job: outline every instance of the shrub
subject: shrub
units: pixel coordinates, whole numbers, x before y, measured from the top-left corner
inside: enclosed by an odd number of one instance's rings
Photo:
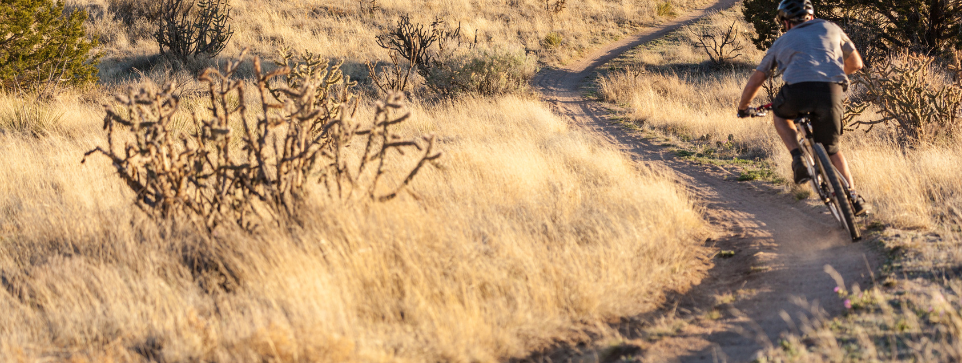
[[[675,17],[677,14],[671,2],[667,0],[663,3],[656,4],[656,12],[658,16],[663,17]]]
[[[713,64],[718,65],[731,61],[740,56],[739,52],[745,48],[738,38],[737,22],[733,22],[724,33],[719,30],[708,26],[704,27],[697,33],[689,26],[689,31],[694,37],[698,47],[704,50]]]
[[[108,105],[104,126],[108,134],[108,145],[90,150],[84,158],[97,153],[110,158],[119,176],[135,194],[137,206],[158,220],[185,217],[212,233],[219,226],[230,223],[252,232],[265,220],[296,219],[296,212],[309,193],[310,185],[322,185],[331,199],[350,201],[358,195],[382,202],[396,197],[426,163],[441,156],[434,149],[433,136],[407,140],[397,135],[396,126],[408,119],[410,113],[393,114],[402,107],[401,96],[395,93],[379,104],[373,122],[362,124],[353,119],[350,104],[356,101],[349,90],[352,83],[342,76],[337,66],[314,64],[312,72],[292,73],[285,67],[264,75],[259,59],[253,61],[257,85],[255,96],[260,100],[257,112],[248,112],[244,82],[233,78],[240,62],[229,62],[224,74],[210,68],[197,78],[209,86],[210,118],[192,114],[195,130],[189,134],[178,133],[171,127],[180,103],[171,83],[160,89],[147,87],[116,97],[117,105]],[[386,169],[393,161],[388,155],[401,154],[410,149],[417,149],[420,155],[416,164],[405,172],[403,178],[387,178]],[[288,83],[297,87],[279,86],[272,89],[267,85],[284,74],[293,74]],[[387,179],[400,179],[393,186],[385,186]],[[349,145],[360,145],[362,150],[348,149]],[[306,76],[295,80],[297,73]]]
[[[484,95],[497,95],[522,91],[527,88],[528,83],[536,72],[535,68],[524,55],[507,53],[489,53],[486,52],[471,58],[456,70],[455,74],[456,84],[449,86],[456,88],[455,92],[469,92]],[[443,81],[432,81],[428,81],[436,87]]]
[[[0,0],[0,40],[0,86],[6,87],[17,86],[35,87],[43,83],[47,84],[63,82],[76,85],[95,81],[97,70],[94,64],[99,56],[89,54],[91,49],[97,45],[97,40],[87,40],[83,24],[88,14],[82,10],[64,13],[64,3],[50,0]]]
[[[197,8],[196,13],[192,11],[192,3],[185,4],[183,0],[164,0],[161,9],[158,27],[155,37],[159,46],[161,55],[169,53],[186,63],[200,56],[212,58],[222,51],[233,34],[233,31],[228,23],[230,19],[230,7],[227,0],[202,0],[196,4]]]
[[[560,33],[556,32],[550,32],[543,38],[542,43],[545,48],[550,49],[555,48],[561,45],[563,41],[563,37]]]
[[[850,105],[850,111],[846,118],[852,126],[872,126],[880,124],[893,124],[903,140],[916,143],[934,141],[959,129],[958,123],[962,115],[962,84],[957,63],[952,69],[955,73],[953,81],[946,81],[947,75],[939,74],[932,63],[937,59],[929,56],[907,53],[891,56],[888,61],[883,62],[854,77],[855,84],[864,89],[863,99]],[[870,106],[875,106],[881,118],[874,120],[850,122],[858,115],[866,110]]]
[[[379,71],[375,65],[369,63],[368,66],[372,81],[384,92],[393,91],[406,91],[413,71],[425,78],[429,78],[432,69],[443,65],[442,59],[447,58],[449,49],[448,43],[460,37],[460,25],[456,28],[451,28],[438,18],[428,27],[422,24],[411,22],[409,16],[402,15],[394,28],[389,33],[378,36],[376,41],[379,46],[389,51],[392,62],[392,68],[385,73],[383,66]]]

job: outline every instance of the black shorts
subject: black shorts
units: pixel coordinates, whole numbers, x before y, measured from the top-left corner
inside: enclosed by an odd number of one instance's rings
[[[782,118],[793,120],[803,113],[812,113],[812,123],[814,140],[822,144],[831,156],[839,152],[838,140],[842,132],[841,120],[844,112],[843,100],[844,96],[844,90],[840,84],[824,82],[802,82],[782,87],[774,99],[772,108],[775,115]]]

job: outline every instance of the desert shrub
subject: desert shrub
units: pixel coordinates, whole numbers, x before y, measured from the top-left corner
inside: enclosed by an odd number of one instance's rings
[[[88,15],[83,9],[65,13],[62,1],[55,3],[51,0],[0,0],[0,73],[0,86],[7,88],[12,86],[33,87],[44,84],[65,82],[69,84],[82,84],[95,81],[97,69],[94,65],[98,57],[91,54],[91,49],[97,45],[97,40],[87,40],[83,24]]]
[[[500,53],[482,52],[457,65],[451,77],[442,77],[438,74],[432,74],[427,82],[440,93],[458,93],[465,92],[486,95],[497,95],[517,92],[525,90],[536,69],[532,62],[522,54],[518,54],[506,52]],[[446,76],[446,72],[440,74]]]
[[[260,103],[257,112],[248,112],[244,82],[233,78],[240,62],[230,62],[223,73],[210,68],[197,78],[209,87],[209,118],[192,113],[195,130],[191,133],[175,132],[173,125],[180,101],[171,83],[161,89],[146,87],[116,97],[117,105],[108,105],[104,126],[108,134],[108,145],[90,150],[84,158],[97,153],[110,158],[119,176],[136,195],[136,205],[160,221],[182,216],[211,232],[221,225],[231,224],[252,232],[265,220],[296,219],[296,211],[309,193],[310,185],[322,185],[331,199],[348,200],[361,196],[378,201],[393,199],[426,163],[439,157],[431,137],[404,139],[396,133],[396,125],[408,119],[410,113],[394,114],[403,107],[400,95],[395,94],[379,104],[373,121],[364,125],[354,120],[350,104],[356,101],[350,91],[351,82],[342,76],[337,66],[314,64],[294,73],[287,66],[264,75],[258,58],[253,63]],[[418,149],[421,158],[391,187],[384,172],[390,164],[389,153],[403,153],[407,149]],[[287,85],[268,86],[273,80],[289,74]],[[360,154],[347,148],[351,145],[363,146]]]
[[[449,58],[451,48],[449,44],[460,37],[460,26],[454,29],[438,18],[428,26],[418,23],[412,23],[408,15],[402,15],[391,31],[377,37],[376,41],[379,46],[389,51],[392,63],[385,72],[385,67],[379,68],[369,62],[368,67],[372,80],[378,88],[385,92],[392,91],[406,91],[409,85],[412,73],[415,72],[424,78],[429,78],[433,70],[444,65],[444,60]]]
[[[884,124],[893,125],[903,140],[914,142],[922,142],[935,141],[959,129],[958,123],[962,112],[962,82],[960,78],[958,60],[952,68],[955,74],[951,76],[943,72],[934,64],[936,57],[907,53],[890,56],[886,62],[882,62],[853,77],[855,84],[864,90],[861,99],[851,105],[847,120],[852,120],[870,106],[874,106],[880,118],[876,119],[850,122],[852,126],[866,126],[870,128],[875,125]]]
[[[233,33],[229,24],[230,16],[230,6],[226,0],[200,0],[196,5],[196,13],[191,4],[185,4],[183,0],[165,0],[162,4],[155,38],[159,46],[161,54],[171,54],[185,63],[200,56],[212,58],[221,52],[226,46]]]
[[[543,47],[550,49],[555,48],[561,45],[563,41],[563,36],[558,32],[550,32],[543,38],[542,43]]]
[[[663,17],[673,17],[677,15],[676,11],[670,0],[656,5],[656,12],[658,16]]]
[[[382,48],[390,50],[391,65],[378,67],[369,62],[368,66],[372,81],[382,92],[397,91],[406,91],[416,75],[424,81],[424,85],[435,94],[444,97],[465,93],[475,93],[487,95],[501,94],[523,90],[536,70],[533,62],[524,55],[507,52],[491,52],[478,50],[476,42],[462,42],[460,36],[460,26],[453,28],[438,18],[430,25],[411,23],[407,16],[402,16],[392,31],[377,38],[378,43]]]
[[[724,31],[709,26],[703,27],[696,31],[692,26],[688,28],[696,43],[696,46],[704,51],[714,65],[719,65],[733,60],[741,55],[740,51],[744,50],[744,46],[738,38],[738,27],[737,22],[734,22]]]

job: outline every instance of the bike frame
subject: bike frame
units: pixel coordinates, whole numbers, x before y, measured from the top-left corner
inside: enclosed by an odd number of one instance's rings
[[[803,154],[802,159],[809,172],[813,189],[818,193],[821,200],[828,206],[832,213],[839,222],[844,224],[843,218],[840,212],[831,201],[832,195],[827,195],[821,184],[828,181],[822,180],[823,176],[819,171],[814,157],[815,153],[813,149],[814,139],[810,116],[806,113],[794,120],[798,136],[798,140]],[[821,166],[824,168],[832,168],[839,177],[839,181],[843,184],[844,191],[842,191],[843,197],[848,198],[849,183],[838,171],[833,164],[825,166]]]

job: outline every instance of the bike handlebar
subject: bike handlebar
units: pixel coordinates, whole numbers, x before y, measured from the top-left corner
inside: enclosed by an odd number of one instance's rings
[[[772,109],[772,103],[767,103],[769,104],[762,105],[758,107],[752,108],[751,107],[746,110],[747,116],[745,117],[761,117],[766,116],[768,111]]]

